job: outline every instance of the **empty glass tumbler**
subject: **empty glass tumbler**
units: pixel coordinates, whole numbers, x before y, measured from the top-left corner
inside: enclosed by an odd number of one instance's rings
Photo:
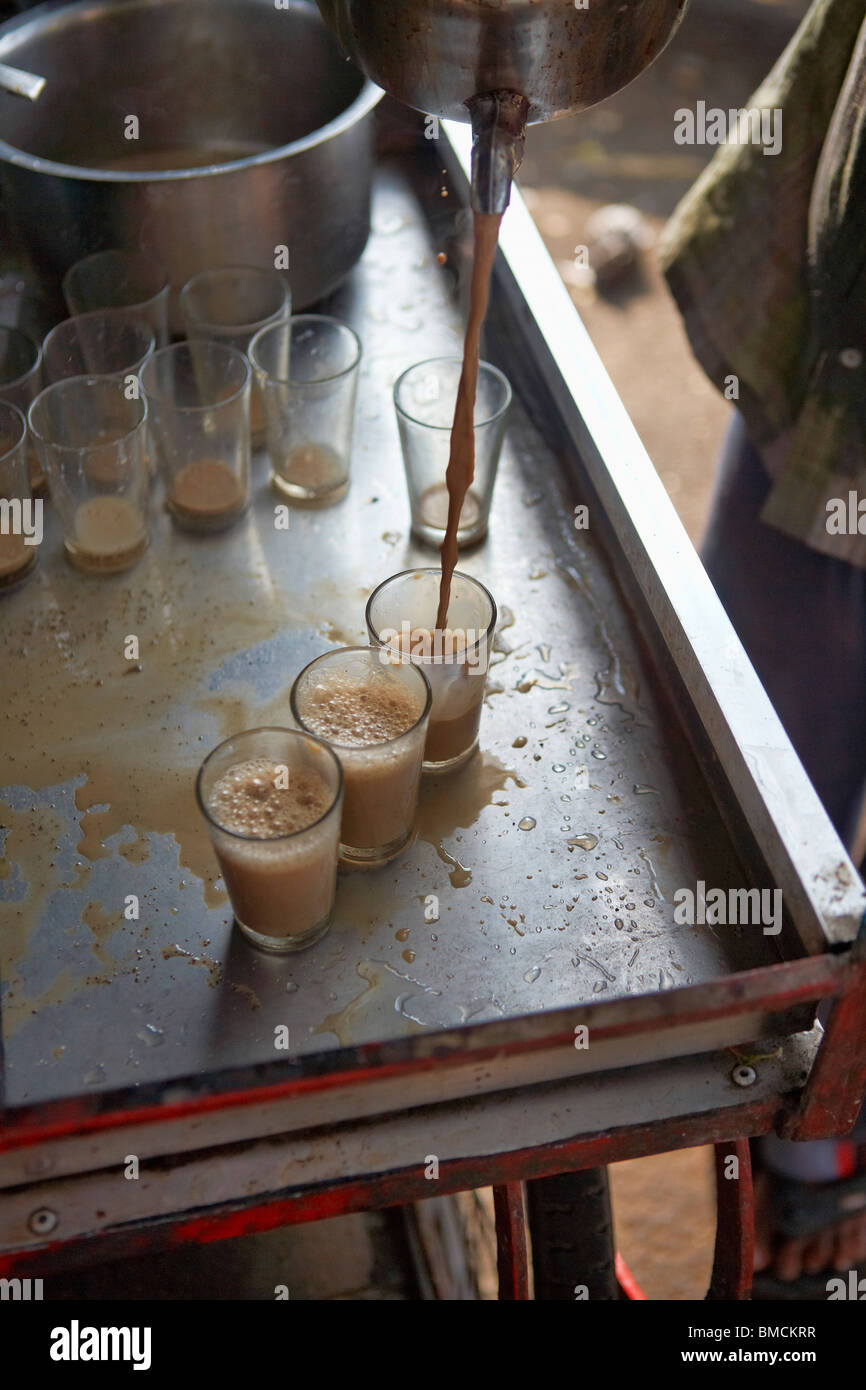
[[[348,491],[361,344],[353,330],[336,319],[320,315],[301,315],[291,319],[291,342],[287,346],[281,325],[268,327],[255,336],[250,346],[250,358],[264,401],[267,443],[273,469],[273,484],[280,493],[295,503],[323,506],[340,500]]]
[[[406,370],[395,383],[394,398],[410,503],[413,534],[418,540],[437,547],[441,545],[447,525],[449,500],[445,477],[450,451],[451,432],[462,366],[461,359],[444,358],[427,360]],[[462,507],[457,537],[461,548],[481,540],[486,534],[507,416],[512,394],[508,381],[499,370],[486,362],[480,363],[474,418],[475,475]]]

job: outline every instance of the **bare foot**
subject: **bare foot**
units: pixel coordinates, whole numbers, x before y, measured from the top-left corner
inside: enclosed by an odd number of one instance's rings
[[[769,1175],[762,1173],[756,1176],[754,1185],[755,1207],[755,1271],[769,1270],[779,1279],[786,1282],[794,1281],[802,1274],[819,1274],[825,1271],[845,1271],[866,1260],[866,1212],[848,1218],[817,1233],[797,1239],[780,1239],[773,1236]]]

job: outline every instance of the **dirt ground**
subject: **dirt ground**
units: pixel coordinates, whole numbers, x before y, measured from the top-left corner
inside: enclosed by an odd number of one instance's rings
[[[808,8],[807,0],[696,0],[668,52],[630,88],[585,115],[531,130],[519,183],[538,226],[568,285],[573,278],[574,248],[584,243],[587,217],[606,203],[627,203],[643,212],[654,237],[713,153],[712,149],[674,145],[674,112],[701,99],[726,109],[744,104],[772,66]],[[731,409],[696,365],[652,248],[645,253],[640,273],[607,298],[570,284],[572,296],[601,357],[695,545],[700,543],[710,504],[715,463]],[[709,1150],[694,1149],[617,1164],[610,1170],[618,1247],[650,1299],[703,1298],[710,1277],[715,1221],[712,1157]]]

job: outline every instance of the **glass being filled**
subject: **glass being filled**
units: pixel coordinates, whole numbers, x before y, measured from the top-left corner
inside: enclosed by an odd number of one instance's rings
[[[366,620],[371,642],[422,669],[431,684],[432,704],[422,768],[425,773],[452,772],[465,765],[477,749],[486,678],[497,617],[496,603],[482,583],[458,571],[452,577],[448,627],[436,627],[442,570],[430,568],[404,572],[385,581],[374,592],[367,603]]]

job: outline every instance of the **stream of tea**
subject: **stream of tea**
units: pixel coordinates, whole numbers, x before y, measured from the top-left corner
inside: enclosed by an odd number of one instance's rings
[[[469,312],[465,337],[463,361],[450,444],[450,454],[446,474],[449,501],[446,534],[440,549],[442,570],[436,630],[446,630],[452,578],[458,557],[457,533],[464,501],[474,478],[475,456],[474,413],[478,381],[481,331],[488,304],[490,281],[497,248],[502,214],[487,214],[476,211],[474,215],[474,251]]]

